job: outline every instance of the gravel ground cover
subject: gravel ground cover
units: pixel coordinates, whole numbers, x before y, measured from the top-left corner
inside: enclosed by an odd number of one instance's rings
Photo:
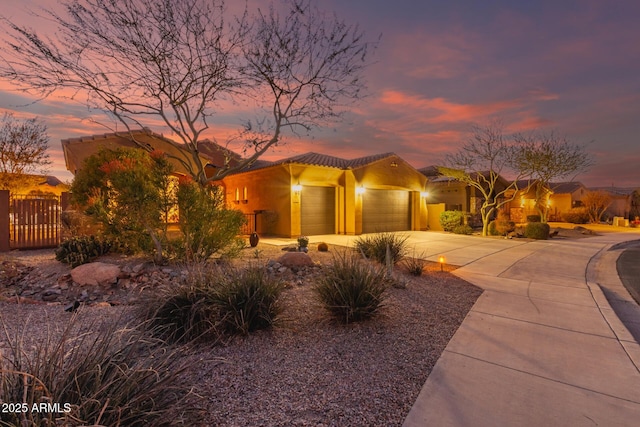
[[[185,374],[194,391],[192,404],[202,408],[205,417],[202,425],[217,426],[399,426],[407,415],[428,375],[447,344],[480,294],[480,290],[445,271],[441,273],[439,265],[429,264],[423,277],[404,276],[409,282],[405,289],[391,288],[386,305],[377,317],[368,321],[344,326],[332,322],[316,301],[312,290],[314,276],[322,273],[320,268],[278,272],[290,284],[284,292],[285,310],[279,324],[273,329],[234,339],[222,347],[183,347],[182,355],[195,366]],[[19,304],[8,300],[0,303],[0,318],[10,335],[19,331],[34,344],[64,327],[73,314],[64,312],[62,304]],[[124,323],[132,320],[136,305],[107,306],[83,306],[79,311],[81,330],[99,327],[100,322],[116,319]],[[55,283],[57,274],[66,274],[49,252],[7,254],[12,260],[48,272],[38,277]],[[283,254],[279,248],[261,244],[259,249],[246,249],[236,264],[265,263]],[[312,248],[309,256],[320,265],[331,261],[332,253],[321,253]],[[0,334],[0,341],[5,340],[4,334]]]

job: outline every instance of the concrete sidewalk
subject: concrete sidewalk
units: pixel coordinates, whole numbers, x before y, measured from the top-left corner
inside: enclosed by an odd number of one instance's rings
[[[452,249],[450,255],[462,260],[474,258],[454,273],[485,290],[441,356],[404,423],[405,427],[422,426],[622,426],[637,425],[640,419],[640,346],[621,322],[604,295],[601,286],[622,293],[615,266],[618,253],[608,250],[617,243],[640,238],[638,233],[613,233],[587,239],[517,243],[510,246],[496,245],[494,253],[480,255],[483,246]]]

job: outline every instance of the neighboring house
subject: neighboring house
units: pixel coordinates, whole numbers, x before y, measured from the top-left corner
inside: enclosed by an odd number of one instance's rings
[[[574,181],[576,182],[564,182],[550,183],[549,185],[552,192],[549,203],[549,221],[562,221],[562,214],[569,212],[571,209],[583,206],[582,200],[588,189],[580,182]]]
[[[615,216],[629,219],[629,215],[632,207],[632,201],[635,188],[607,187],[593,187],[588,189],[591,191],[603,191],[608,193],[612,197],[612,202],[605,212],[605,215],[610,219]]]
[[[10,187],[13,194],[34,196],[43,195],[43,196],[50,195],[60,196],[64,192],[69,191],[69,186],[56,177],[49,175],[21,174],[0,174],[0,185],[9,188],[4,181],[8,181],[12,183]]]
[[[516,183],[518,189],[514,197],[505,210],[509,213],[510,220],[517,223],[526,222],[527,216],[534,215],[541,215],[537,208],[537,202],[550,207],[550,200],[551,190],[536,180],[518,180]],[[505,195],[509,198],[513,195],[513,192],[509,192]],[[540,196],[538,202],[535,194],[540,191]]]
[[[257,232],[288,237],[302,235],[339,234],[355,235],[381,231],[427,230],[426,202],[424,196],[427,178],[394,153],[386,153],[358,158],[350,160],[311,152],[273,162],[258,161],[247,170],[227,176],[222,181],[228,200],[247,214],[257,213]]]
[[[466,183],[460,181],[452,177],[445,176],[440,174],[436,166],[429,166],[417,170],[428,178],[428,203],[441,203],[445,204],[445,210],[455,210],[474,214],[478,213],[484,201],[484,197],[478,189]],[[510,183],[499,175],[494,192],[502,192],[508,187]],[[471,175],[481,174],[488,177],[488,171],[477,172]]]

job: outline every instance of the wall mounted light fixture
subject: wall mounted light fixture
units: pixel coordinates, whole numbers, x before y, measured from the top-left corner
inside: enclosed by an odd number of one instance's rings
[[[424,191],[420,193],[420,196],[425,199],[429,197],[429,193],[428,191]]]
[[[292,185],[292,191],[297,192],[295,193],[300,193],[302,190],[302,185],[298,184]]]
[[[358,188],[357,186],[355,190],[356,194],[356,195],[360,195],[364,194],[366,190],[365,189],[363,186],[359,186]]]

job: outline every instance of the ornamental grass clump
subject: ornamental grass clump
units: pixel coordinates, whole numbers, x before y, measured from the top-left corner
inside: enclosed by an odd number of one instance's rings
[[[355,249],[367,258],[373,259],[381,264],[385,265],[389,262],[394,265],[404,258],[407,250],[407,242],[408,236],[396,233],[386,232],[360,236],[355,242]]]
[[[224,333],[245,335],[255,331],[270,328],[276,321],[283,308],[280,297],[284,287],[284,283],[268,274],[264,267],[249,267],[241,270],[229,269],[218,278],[217,283],[213,286],[212,299],[218,311],[218,321]]]
[[[197,264],[191,266],[191,270],[184,283],[176,287],[167,288],[160,294],[151,298],[142,312],[145,323],[163,339],[181,343],[190,342],[217,344],[230,335],[246,335],[251,332],[272,327],[282,310],[281,293],[284,288],[284,283],[270,276],[263,267],[249,267],[245,269],[236,269],[229,267],[203,267]]]
[[[410,274],[417,277],[422,275],[427,264],[425,253],[417,254],[414,253],[412,257],[405,257],[402,262],[405,267]]]
[[[390,283],[384,268],[380,266],[376,267],[365,261],[345,254],[334,256],[333,263],[323,269],[323,274],[319,277],[314,290],[320,302],[334,318],[343,323],[349,323],[370,318],[377,313],[382,306],[387,296],[387,290]]]
[[[25,330],[11,334],[4,328],[8,348],[0,353],[0,402],[13,403],[13,410],[1,413],[0,426],[68,426],[93,425],[116,426],[170,426],[197,423],[199,416],[192,404],[185,404],[190,395],[190,388],[181,378],[182,373],[189,368],[174,349],[140,331],[129,329],[119,329],[114,325],[92,325],[89,332],[79,333],[77,320],[72,320],[64,330],[32,345],[26,344],[29,339]]]
[[[142,306],[144,323],[154,335],[169,342],[176,343],[201,342],[218,343],[222,337],[219,331],[219,315],[212,294],[212,289],[204,283],[192,279],[192,282],[182,284],[176,287],[165,289]]]

